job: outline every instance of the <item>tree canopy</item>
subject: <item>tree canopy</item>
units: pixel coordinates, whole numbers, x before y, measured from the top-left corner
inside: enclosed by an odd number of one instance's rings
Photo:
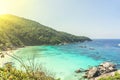
[[[8,14],[6,15],[1,15],[0,18],[0,49],[4,49],[3,50],[7,48],[8,47],[16,47],[25,46],[23,45],[28,46],[38,45],[51,44],[56,44],[65,43],[78,42],[82,42],[87,40],[87,41],[91,40],[87,37],[81,36],[77,36],[63,32],[57,31],[53,29],[43,25],[35,21],[30,20],[20,17],[13,15]]]

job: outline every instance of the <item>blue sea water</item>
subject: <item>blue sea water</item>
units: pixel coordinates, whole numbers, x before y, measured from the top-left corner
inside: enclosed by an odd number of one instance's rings
[[[22,61],[27,63],[28,60],[32,60],[33,55],[35,58],[35,63],[38,64],[42,65],[44,71],[45,69],[47,73],[50,72],[49,75],[54,75],[54,77],[59,78],[61,78],[61,80],[78,80],[79,76],[80,78],[82,74],[75,74],[75,70],[82,68],[83,69],[87,69],[92,66],[96,66],[100,64],[102,62],[107,61],[111,61],[119,65],[116,66],[119,68],[120,68],[120,46],[117,45],[120,44],[120,40],[118,39],[101,39],[97,40],[94,40],[89,42],[79,43],[75,43],[63,45],[59,45],[51,46],[50,45],[46,46],[30,46],[25,48],[19,49],[15,52],[15,56],[16,55],[23,59],[24,60]],[[13,58],[12,61],[14,61],[17,67],[20,67],[20,64],[16,61]],[[82,48],[81,46],[86,46],[86,48]]]

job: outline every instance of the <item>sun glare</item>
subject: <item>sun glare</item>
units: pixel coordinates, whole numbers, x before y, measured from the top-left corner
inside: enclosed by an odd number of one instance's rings
[[[6,1],[0,0],[0,14],[4,14],[8,12],[7,9],[7,4],[4,2]]]
[[[0,14],[6,14],[7,12],[7,10],[3,9],[4,10],[0,9]]]

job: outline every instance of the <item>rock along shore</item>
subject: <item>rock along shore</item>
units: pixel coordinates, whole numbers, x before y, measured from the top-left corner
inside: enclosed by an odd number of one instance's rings
[[[84,78],[86,78],[90,80],[99,80],[101,78],[109,76],[114,76],[116,72],[120,73],[120,70],[117,70],[116,66],[117,65],[111,62],[105,62],[103,63],[102,63],[99,65],[95,67],[93,67],[89,69],[85,72],[85,74]]]

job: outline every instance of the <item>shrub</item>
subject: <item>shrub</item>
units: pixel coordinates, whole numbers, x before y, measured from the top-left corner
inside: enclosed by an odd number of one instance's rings
[[[120,80],[120,74],[116,72],[114,76],[104,77],[106,78],[101,78],[98,80]]]
[[[30,64],[32,65],[28,66],[22,61],[22,59],[14,55],[10,55],[8,54],[6,55],[10,56],[16,60],[22,65],[25,70],[26,71],[18,70],[13,66],[12,62],[5,63],[3,67],[0,68],[0,80],[55,80],[53,77],[49,76],[47,76],[44,72],[39,69],[41,68],[36,66],[38,65],[34,65],[34,61],[31,62],[30,60]],[[5,54],[0,53],[3,55]]]

